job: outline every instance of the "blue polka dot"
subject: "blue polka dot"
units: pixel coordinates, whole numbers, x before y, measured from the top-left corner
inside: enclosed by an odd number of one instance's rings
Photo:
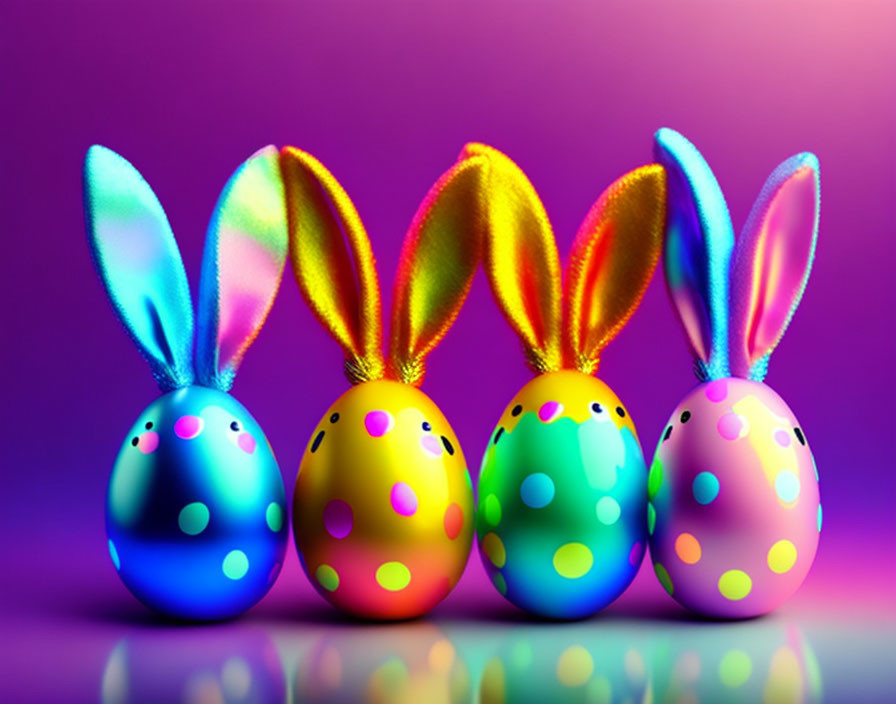
[[[800,482],[796,474],[788,470],[782,470],[776,475],[775,482],[775,487],[778,497],[783,501],[789,503],[796,500],[799,495],[800,489]]]
[[[693,482],[693,493],[697,502],[704,505],[711,503],[718,495],[720,486],[719,481],[715,475],[710,472],[701,472],[695,478]]]
[[[551,503],[555,493],[555,489],[554,484],[550,477],[543,473],[535,473],[526,477],[521,484],[520,492],[521,498],[524,504],[532,508],[542,508]]]

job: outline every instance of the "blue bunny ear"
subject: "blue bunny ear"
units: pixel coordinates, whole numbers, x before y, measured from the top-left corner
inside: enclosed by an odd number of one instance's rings
[[[655,158],[666,168],[668,200],[664,263],[668,291],[682,323],[696,360],[697,375],[702,381],[729,376],[728,337],[730,267],[734,238],[730,216],[720,188],[709,166],[694,146],[678,132],[664,128],[656,133],[654,139]]]
[[[236,170],[222,191],[209,225],[203,259],[199,293],[196,371],[200,383],[225,391],[229,390],[244,354],[259,332],[274,300],[282,275],[288,244],[286,203],[277,147],[269,146],[255,153]]]
[[[83,173],[85,209],[88,239],[93,260],[117,315],[149,364],[161,390],[166,391],[192,384],[194,376],[192,358],[193,332],[193,314],[189,288],[179,251],[165,213],[150,187],[135,168],[121,156],[102,146],[94,145],[87,151]]]

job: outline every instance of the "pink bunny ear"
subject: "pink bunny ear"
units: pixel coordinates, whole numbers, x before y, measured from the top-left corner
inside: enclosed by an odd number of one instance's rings
[[[769,356],[782,337],[803,294],[813,261],[817,236],[820,195],[818,161],[813,154],[803,153],[792,157],[777,167],[766,182],[752,210],[736,246],[732,266],[731,297],[731,319],[729,338],[731,371],[735,375],[761,381],[765,376]]]

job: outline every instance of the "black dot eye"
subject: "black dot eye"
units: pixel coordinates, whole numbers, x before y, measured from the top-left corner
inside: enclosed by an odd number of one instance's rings
[[[680,422],[682,423],[687,423],[691,416],[690,412],[685,410],[686,411],[683,411],[680,417]]]
[[[515,405],[511,412],[512,416],[516,417],[517,416],[522,412],[522,406],[518,404],[516,405]]]
[[[595,402],[591,404],[591,410],[596,413],[600,413],[604,411],[602,407],[599,403]]]
[[[330,417],[329,419],[330,423],[336,423],[339,419],[340,417],[338,412],[334,412]]]
[[[801,445],[806,446],[806,440],[800,428],[795,426],[794,431],[797,438]]]
[[[450,441],[445,436],[441,436],[442,443],[445,449],[449,455],[454,455],[454,449]]]
[[[145,428],[148,430],[152,429],[153,427],[153,422],[150,421],[145,424]]]
[[[666,430],[663,439],[664,442],[668,440],[670,438],[672,431],[672,425],[669,425]]]
[[[616,406],[616,411],[619,416],[623,418],[625,418],[626,414],[625,410],[620,406]]]
[[[132,437],[131,445],[135,447],[137,446],[139,442],[139,438],[138,437],[134,437],[133,439]]]
[[[431,431],[432,428],[430,423],[426,421],[425,420],[422,424],[422,429],[427,432]]]
[[[234,431],[239,431],[240,428],[238,422],[234,421],[230,423],[230,429]]]

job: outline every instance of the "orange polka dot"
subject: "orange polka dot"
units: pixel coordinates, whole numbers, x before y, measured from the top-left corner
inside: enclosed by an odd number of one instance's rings
[[[458,537],[463,527],[464,517],[461,507],[457,503],[453,503],[448,506],[444,516],[444,529],[446,534],[449,539],[453,540]]]
[[[687,564],[694,564],[698,562],[702,555],[702,550],[700,544],[692,534],[688,533],[682,533],[675,539],[675,549],[676,553],[681,560]]]

